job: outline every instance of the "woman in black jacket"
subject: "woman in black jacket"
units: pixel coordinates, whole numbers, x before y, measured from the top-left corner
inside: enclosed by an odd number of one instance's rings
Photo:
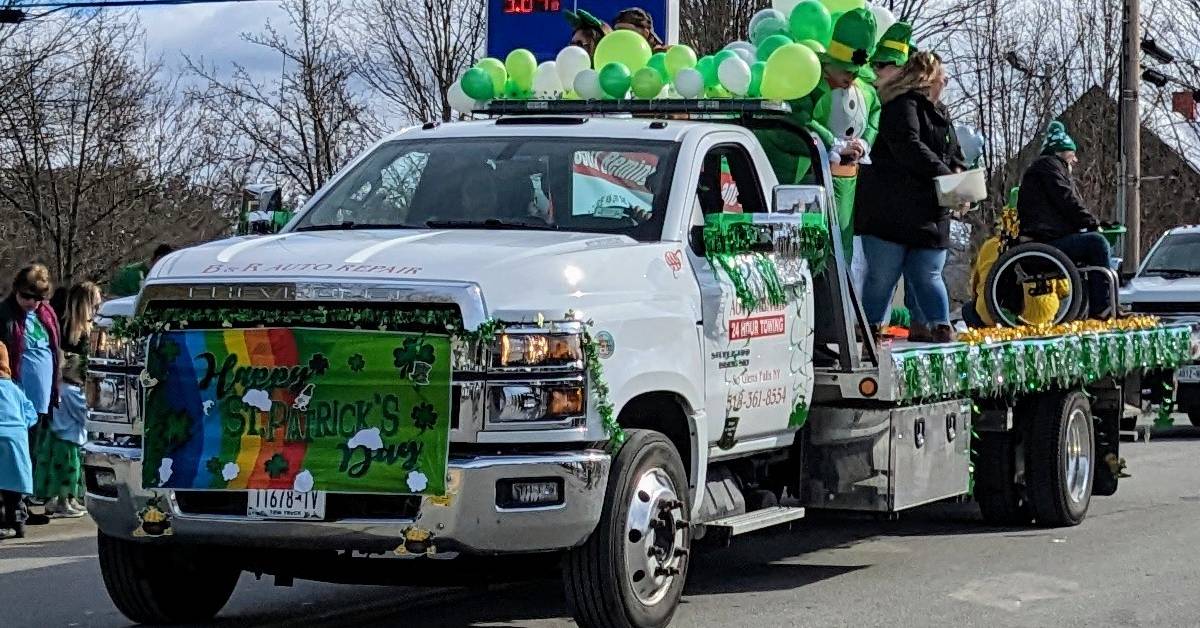
[[[915,52],[899,75],[877,86],[882,105],[879,134],[871,154],[872,164],[863,169],[857,193],[855,233],[862,236],[863,252],[868,264],[863,290],[863,304],[870,325],[881,328],[899,278],[904,275],[906,288],[915,298],[911,339],[920,341],[951,342],[954,337],[949,322],[949,301],[942,274],[947,255],[949,231],[949,211],[938,203],[934,178],[962,170],[964,165],[946,109],[938,104],[947,80],[941,61],[932,52]]]

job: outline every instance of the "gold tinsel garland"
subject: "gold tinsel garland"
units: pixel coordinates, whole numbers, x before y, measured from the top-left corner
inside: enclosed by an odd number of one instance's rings
[[[1105,320],[1090,319],[1055,325],[1023,326],[1009,328],[996,326],[988,328],[972,329],[958,335],[958,341],[973,345],[1018,340],[1035,339],[1089,333],[1099,333],[1117,331],[1138,331],[1150,329],[1158,326],[1160,321],[1157,316],[1140,315],[1124,318]]]

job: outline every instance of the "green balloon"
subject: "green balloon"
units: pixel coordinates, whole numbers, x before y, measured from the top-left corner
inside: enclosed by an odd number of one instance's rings
[[[722,86],[718,85],[716,86],[706,88],[705,92],[706,98],[719,99],[725,99],[732,98],[734,95]]]
[[[647,64],[647,67],[656,70],[664,83],[670,80],[670,75],[667,67],[666,56],[665,52],[654,53]]]
[[[768,17],[768,18],[760,20],[751,33],[751,42],[757,46],[772,35],[781,34],[789,34],[790,30],[788,24],[784,21],[774,17]]]
[[[811,39],[808,39],[797,42],[811,49],[816,53],[820,54],[826,52],[826,48],[821,42]]]
[[[461,85],[465,94],[476,101],[484,101],[492,99],[495,94],[491,77],[485,70],[478,68],[471,68],[466,71],[461,80]]]
[[[601,69],[612,63],[618,63],[623,65],[632,72],[645,67],[652,54],[652,49],[643,36],[634,31],[621,29],[613,31],[603,37],[596,47],[594,55],[594,67]]]
[[[480,60],[474,67],[484,70],[490,76],[493,86],[493,90],[494,94],[503,94],[508,77],[507,71],[503,63],[499,60],[494,58],[489,57]]]
[[[717,72],[717,65],[713,56],[704,56],[697,61],[696,68],[702,75],[706,87],[714,87],[719,85],[719,80]]]
[[[687,68],[694,68],[697,64],[697,58],[696,54],[692,48],[686,45],[672,45],[666,53],[665,62],[669,80],[673,80],[680,70]]]
[[[614,62],[603,66],[599,74],[599,81],[602,89],[610,98],[617,99],[624,98],[629,90],[631,83],[631,76],[629,68],[623,64]]]
[[[503,99],[519,99],[521,90],[514,80],[510,78],[506,82],[503,94]]]
[[[753,98],[761,97],[761,92],[762,80],[765,68],[767,64],[762,60],[751,65],[751,81],[747,96]]]
[[[640,99],[652,99],[658,97],[665,83],[664,82],[661,74],[655,69],[651,67],[647,67],[639,70],[633,75],[631,83],[633,94]]]
[[[817,0],[805,0],[794,7],[789,20],[789,26],[792,37],[797,41],[806,40],[815,40],[821,42],[827,42],[831,39],[833,21],[829,9]]]
[[[505,65],[508,75],[522,91],[532,91],[534,74],[538,64],[535,56],[528,49],[515,49],[506,58]]]
[[[741,58],[732,50],[723,50],[713,55],[714,63],[717,68],[726,60],[732,58]]]
[[[856,9],[865,7],[865,0],[821,0],[821,2],[831,13],[844,13]]]
[[[757,49],[757,59],[764,62],[768,60],[773,52],[781,47],[794,42],[789,36],[781,34],[770,36],[760,44]]]
[[[821,65],[815,53],[805,46],[793,43],[782,47],[772,54],[764,70],[761,90],[764,98],[772,100],[792,100],[804,97],[817,86],[821,73]]]

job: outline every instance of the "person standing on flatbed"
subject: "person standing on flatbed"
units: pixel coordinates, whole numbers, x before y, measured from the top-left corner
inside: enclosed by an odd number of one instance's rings
[[[108,293],[115,297],[125,297],[135,295],[139,293],[143,282],[156,263],[175,249],[167,244],[160,244],[155,249],[149,262],[141,262],[128,265],[120,269],[108,284]]]

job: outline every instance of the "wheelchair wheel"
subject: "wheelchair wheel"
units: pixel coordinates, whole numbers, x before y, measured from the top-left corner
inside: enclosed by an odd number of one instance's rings
[[[1084,284],[1074,263],[1059,249],[1041,243],[1026,243],[1011,247],[998,258],[987,276],[984,297],[987,310],[996,324],[1008,327],[1031,324],[1056,324],[1077,319],[1084,306]],[[1068,296],[1058,298],[1056,311],[1043,314],[1039,320],[1032,319],[1025,314],[1025,295],[1027,287],[1034,294],[1054,294],[1059,281],[1065,281],[1069,289]]]

